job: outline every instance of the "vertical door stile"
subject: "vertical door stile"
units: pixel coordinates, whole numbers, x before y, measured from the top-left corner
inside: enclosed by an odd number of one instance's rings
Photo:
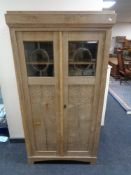
[[[63,32],[62,38],[63,40],[62,47],[63,45],[63,70],[64,78],[63,76],[64,82],[64,88],[63,92],[64,100],[64,109],[63,107],[64,115],[63,121],[64,125],[63,129],[64,131],[64,152],[65,156],[67,154],[68,146],[67,141],[68,143],[68,133],[66,131],[68,130],[68,126],[67,122],[65,118],[68,114],[68,110],[67,110],[69,106],[67,105],[69,104],[68,101],[68,53],[67,55],[68,51],[68,32]],[[69,120],[68,122],[70,122]]]
[[[29,96],[28,83],[27,76],[26,65],[24,60],[24,56],[23,39],[23,33],[18,32],[16,35],[17,39],[18,49],[19,59],[20,57],[19,62],[20,68],[22,80],[20,81],[22,81],[23,93],[24,102],[22,106],[24,107],[26,118],[25,116],[26,122],[26,124],[29,123],[31,124],[26,128],[28,128],[28,132],[26,132],[31,134],[27,135],[28,139],[26,139],[26,142],[30,142],[27,145],[30,143],[34,143],[35,144],[30,144],[30,150],[34,153],[36,145],[35,142],[34,133],[30,131],[34,130],[33,123],[33,119],[28,116],[31,116],[31,108]],[[26,106],[27,104],[28,108],[27,110]]]
[[[105,89],[106,81],[107,69],[108,63],[108,59],[107,59],[109,51],[111,39],[111,30],[108,30],[103,36],[102,43],[100,44],[101,48],[102,52],[101,50],[100,56],[101,55],[103,54],[103,58],[102,62],[103,62],[101,70],[100,79],[101,83],[100,84],[100,90],[101,88],[100,93],[101,91],[100,96],[99,103],[98,112],[98,116],[101,115],[103,107],[104,91],[101,90],[104,89]],[[97,154],[99,140],[100,134],[100,128],[99,126],[101,122],[101,118],[99,116],[95,121],[95,126],[97,126],[95,131],[94,134],[94,138],[92,138],[96,141],[94,141],[94,145],[92,149],[92,154],[93,156]],[[102,73],[105,72],[105,74]]]
[[[58,60],[59,56],[59,52],[58,54],[59,47],[58,36],[59,38],[58,32],[53,32],[53,38],[54,44],[53,48],[54,52],[54,68],[55,72],[54,70],[55,74],[55,92],[56,96],[55,94],[56,97],[55,102],[57,107],[56,111],[57,121],[57,139],[58,143],[57,146],[58,154],[60,154],[60,142],[61,144],[60,135],[60,131],[61,133],[60,128],[60,120],[59,122],[60,116],[60,112],[59,114],[60,110],[59,111],[60,107],[60,103],[59,98],[60,94],[59,93],[60,89],[59,84],[59,58]]]
[[[63,109],[64,103],[63,103],[64,101],[63,96],[64,98],[63,91],[64,86],[63,88],[64,83],[63,80],[64,80],[63,77],[64,79],[63,72],[63,57],[62,48],[63,50],[62,45],[62,32],[59,32],[59,50],[60,66],[60,70],[59,68],[60,72],[59,76],[60,86],[60,97],[59,95],[60,99],[60,131],[61,129],[60,134],[60,156],[64,156],[64,133],[63,129],[64,125],[63,120],[64,122],[64,113]]]
[[[93,157],[94,155],[95,157],[95,153],[93,156],[93,151],[92,151],[94,147],[94,133],[95,133],[97,128],[96,127],[96,122],[98,119],[98,108],[95,107],[99,105],[100,95],[101,78],[102,65],[103,64],[101,64],[103,60],[103,46],[104,42],[103,41],[104,35],[102,34],[100,34],[98,39],[99,41],[98,51],[97,56],[97,61],[96,74],[96,78],[94,90],[94,94],[93,105],[92,103],[93,107],[92,118],[91,127],[90,142],[89,149]]]

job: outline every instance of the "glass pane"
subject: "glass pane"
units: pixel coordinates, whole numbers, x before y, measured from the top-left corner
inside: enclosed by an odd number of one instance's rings
[[[94,76],[96,71],[96,62],[98,46],[98,41],[69,41],[69,46],[68,50],[69,50],[68,54],[69,62],[69,76]]]
[[[25,56],[26,61],[27,71],[28,76],[54,76],[54,67],[53,50],[53,42],[51,41],[45,41],[43,42],[24,42]]]

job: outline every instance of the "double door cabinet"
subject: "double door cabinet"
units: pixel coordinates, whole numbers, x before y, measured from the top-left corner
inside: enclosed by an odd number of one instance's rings
[[[92,13],[82,12],[29,12],[8,12],[6,15],[6,21],[10,28],[14,57],[21,107],[28,157],[29,162],[49,160],[77,160],[90,162],[92,163],[96,161],[97,150],[99,138],[101,116],[103,101],[108,57],[108,53],[110,37],[110,30],[112,25],[115,21],[115,14],[112,12],[108,13],[96,12]]]

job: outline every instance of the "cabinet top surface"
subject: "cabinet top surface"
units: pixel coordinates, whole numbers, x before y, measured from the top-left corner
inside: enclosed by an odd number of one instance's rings
[[[107,14],[115,14],[115,11],[7,11],[7,14],[104,14],[102,15]]]
[[[104,26],[108,27],[113,25],[116,21],[116,13],[113,11],[7,11],[6,15],[5,13],[6,22],[9,26],[16,27],[26,27],[27,24],[29,26],[36,27],[35,25],[39,26],[37,27],[42,27],[42,25],[50,25],[55,26],[59,24],[61,24],[66,27],[67,25],[70,26],[78,26],[82,25],[94,27],[95,26],[99,27],[100,26]]]

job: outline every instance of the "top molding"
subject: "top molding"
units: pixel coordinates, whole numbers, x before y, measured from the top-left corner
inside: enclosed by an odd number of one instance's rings
[[[6,15],[5,13],[6,22],[9,26],[10,27],[47,27],[45,26],[52,27],[59,27],[57,26],[64,27],[107,27],[111,27],[116,21],[116,13],[113,11],[92,11],[94,12],[88,11],[89,12],[83,11],[47,11],[8,11]]]

